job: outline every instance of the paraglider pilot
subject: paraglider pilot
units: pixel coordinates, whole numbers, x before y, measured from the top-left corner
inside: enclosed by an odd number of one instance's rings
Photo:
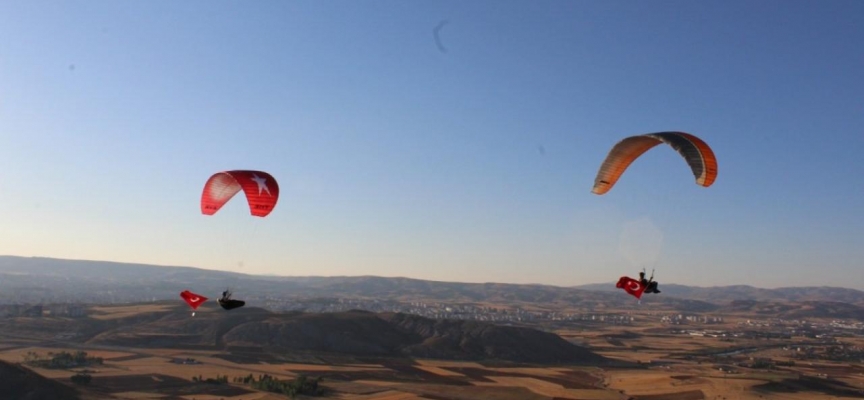
[[[218,299],[218,303],[222,308],[226,310],[230,310],[241,307],[245,306],[245,301],[239,300],[231,299],[232,294],[230,290],[227,290],[222,293],[221,299]]]
[[[659,282],[653,281],[653,272],[650,279],[645,279],[645,273],[644,268],[639,274],[641,284],[646,288],[645,293],[661,293],[657,288]]]

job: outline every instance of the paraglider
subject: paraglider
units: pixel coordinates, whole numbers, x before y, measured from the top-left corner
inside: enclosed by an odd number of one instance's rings
[[[217,300],[218,304],[225,310],[230,310],[241,307],[245,306],[245,301],[233,299],[230,298],[232,294],[229,289],[222,293],[222,297]]]
[[[184,290],[184,291],[180,293],[180,297],[187,302],[192,309],[195,310],[209,298],[197,294],[192,292],[188,290]],[[195,317],[195,313],[193,310],[192,316]]]
[[[639,273],[639,279],[634,279],[627,276],[622,276],[617,283],[616,287],[624,290],[629,294],[641,300],[642,295],[645,293],[653,293],[657,294],[661,293],[657,288],[658,282],[653,280],[653,271],[652,276],[648,279],[645,279],[645,273],[644,270]]]
[[[241,190],[244,192],[251,216],[265,218],[272,212],[278,202],[279,194],[279,185],[273,176],[266,172],[255,170],[232,170],[215,173],[205,183],[201,196],[200,207],[202,215],[212,216],[216,213]],[[231,292],[226,290],[218,300],[218,304],[225,310],[229,310],[245,306],[245,301],[231,299]],[[246,243],[251,240],[248,236],[240,241]]]
[[[201,212],[205,215],[213,215],[218,211],[235,195],[242,189],[244,192],[252,215],[258,217],[265,217],[272,212],[278,200],[279,194],[279,187],[277,182],[270,174],[261,171],[245,170],[234,170],[216,173],[209,178],[204,187],[201,198]]]
[[[593,188],[592,193],[602,195],[610,190],[633,161],[650,149],[661,143],[668,144],[680,154],[689,165],[698,185],[709,188],[714,182],[717,175],[717,160],[712,150],[704,141],[693,135],[682,132],[659,132],[650,134],[632,136],[624,139],[616,144],[609,153],[598,171]]]

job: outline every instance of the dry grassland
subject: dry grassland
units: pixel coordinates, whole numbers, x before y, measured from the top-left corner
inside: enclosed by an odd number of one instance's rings
[[[525,388],[537,394],[555,398],[565,398],[585,400],[616,400],[621,397],[615,392],[603,390],[581,389],[569,389],[565,388],[561,385],[542,380],[536,378],[518,377],[491,376],[487,379],[494,381],[493,383],[485,382],[476,382],[475,385],[487,387],[491,386],[512,387],[520,387]]]
[[[825,362],[796,363],[794,368],[783,371],[761,371],[742,368],[741,373],[725,375],[712,363],[686,359],[680,355],[703,350],[722,351],[729,348],[764,345],[764,341],[736,340],[732,342],[705,336],[668,334],[669,326],[642,322],[636,325],[615,326],[605,325],[590,328],[561,330],[556,333],[576,343],[587,344],[598,353],[612,359],[642,363],[626,368],[566,367],[488,367],[476,362],[433,360],[403,360],[331,365],[313,364],[317,358],[296,358],[294,362],[281,364],[258,362],[255,354],[236,353],[234,359],[216,350],[140,349],[119,350],[83,349],[91,356],[103,358],[105,364],[91,368],[95,387],[116,398],[129,400],[171,398],[206,400],[276,400],[286,396],[253,391],[246,386],[230,383],[234,377],[266,374],[282,379],[291,379],[300,374],[324,377],[323,385],[331,390],[328,398],[366,400],[622,400],[631,397],[637,400],[748,400],[753,399],[802,400],[863,398],[831,394],[842,392],[844,383],[851,391],[864,387],[864,366]],[[0,343],[0,359],[17,364],[30,350],[45,356],[49,352],[80,350],[40,346],[24,347],[22,339]],[[171,308],[165,304],[122,307],[92,307],[95,319],[109,319],[127,317],[140,313],[165,311]],[[770,357],[776,360],[791,360],[792,352],[777,347],[747,354],[756,357]],[[35,368],[36,373],[66,382],[74,371]],[[218,375],[228,376],[229,385],[194,384],[191,377],[214,378]],[[725,329],[738,321],[729,317],[726,324],[706,325],[703,329]],[[846,343],[864,347],[864,339],[843,339]],[[171,360],[193,358],[197,364],[178,364]],[[686,329],[700,329],[695,323]],[[637,313],[637,321],[647,320]],[[833,380],[823,379],[827,373]]]
[[[146,399],[157,399],[165,397],[165,395],[161,394],[148,393],[144,392],[120,392],[116,393],[113,393],[112,396],[121,399],[135,400]]]
[[[616,393],[602,389],[567,389],[561,384],[544,381],[544,378],[567,379],[567,373],[581,373],[563,368],[556,370],[540,368],[486,368],[475,362],[465,362],[422,360],[412,366],[365,364],[326,366],[315,364],[237,364],[215,356],[214,352],[195,352],[164,349],[136,349],[130,352],[95,350],[88,350],[88,355],[103,357],[104,365],[87,368],[94,378],[94,388],[110,388],[112,397],[132,400],[162,398],[168,396],[202,400],[207,399],[263,400],[272,395],[257,392],[234,396],[222,394],[169,394],[192,384],[192,377],[214,378],[218,375],[227,375],[230,382],[235,377],[266,374],[282,379],[293,379],[297,373],[346,376],[374,373],[382,378],[348,381],[325,381],[334,391],[330,397],[344,399],[392,400],[433,399],[549,400],[552,396],[567,399],[619,399]],[[49,352],[77,351],[73,349],[31,347],[0,352],[0,359],[19,363],[29,350],[45,355]],[[410,374],[411,369],[429,374],[419,382],[388,381],[386,376],[396,377],[400,374]],[[52,379],[67,380],[74,371],[34,368],[37,373]],[[176,364],[172,359],[194,358],[199,364]],[[471,370],[471,377],[466,376],[459,370]],[[241,385],[233,385],[224,386],[249,389]]]
[[[448,370],[439,367],[433,366],[429,366],[419,365],[414,368],[417,368],[427,372],[441,376],[450,377],[464,377],[464,375],[460,373]]]
[[[91,313],[88,317],[95,319],[106,320],[113,319],[124,318],[144,313],[148,313],[168,311],[172,310],[175,306],[167,305],[160,305],[155,305],[116,306],[95,306],[90,308]]]
[[[427,366],[443,368],[484,368],[484,366],[478,363],[472,362],[455,361],[441,360],[435,360],[419,359],[415,362],[420,365]]]
[[[424,398],[412,393],[402,392],[394,390],[388,390],[378,393],[366,395],[345,395],[337,397],[341,399],[364,400],[407,400],[424,399]]]

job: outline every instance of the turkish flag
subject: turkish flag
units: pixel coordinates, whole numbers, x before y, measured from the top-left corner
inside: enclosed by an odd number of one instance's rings
[[[182,292],[181,291],[180,295],[193,309],[197,310],[198,307],[205,302],[209,298],[194,293],[189,291],[190,290],[186,290]]]
[[[639,280],[633,279],[629,277],[623,276],[619,280],[615,287],[623,289],[628,293],[632,295],[638,299],[641,299],[641,296],[646,288]]]

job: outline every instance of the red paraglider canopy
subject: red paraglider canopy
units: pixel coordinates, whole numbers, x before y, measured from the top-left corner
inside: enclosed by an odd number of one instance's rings
[[[619,280],[615,287],[619,288],[624,289],[627,293],[637,298],[637,299],[641,299],[641,297],[646,288],[640,281],[626,276],[622,276]]]
[[[180,296],[195,310],[209,298],[194,293],[188,290],[186,290],[182,292],[181,291]]]
[[[204,187],[201,199],[201,212],[205,215],[213,215],[220,209],[236,194],[242,189],[245,194],[252,216],[264,217],[270,214],[278,201],[279,191],[278,183],[270,174],[261,171],[245,170],[234,170],[216,173],[209,178]]]

